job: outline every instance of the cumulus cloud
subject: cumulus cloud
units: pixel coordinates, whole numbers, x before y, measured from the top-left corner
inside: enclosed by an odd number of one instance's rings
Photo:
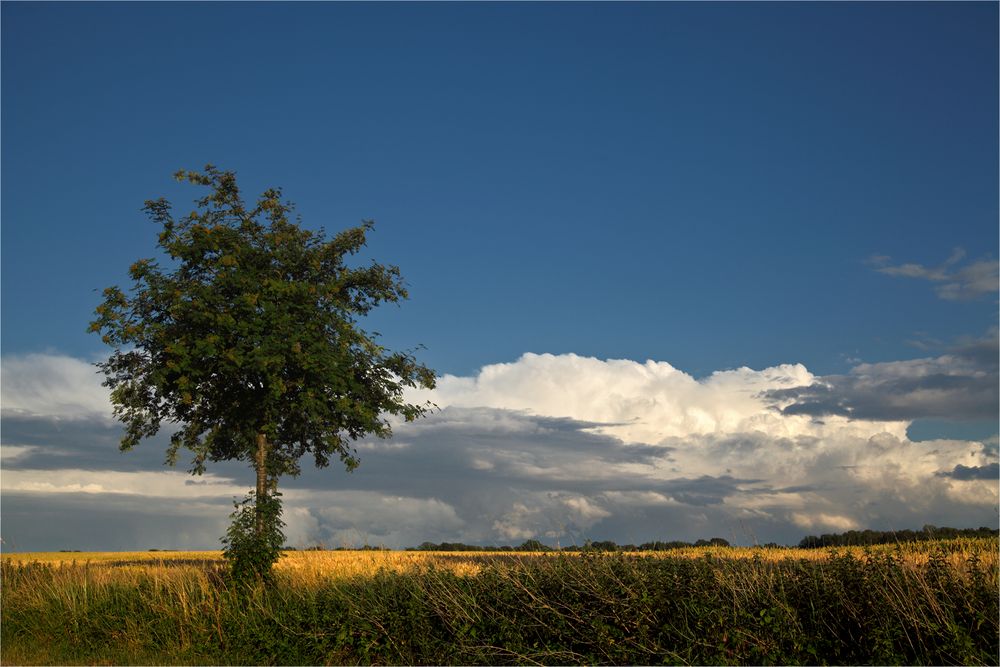
[[[561,417],[593,422],[593,430],[631,442],[654,444],[666,438],[723,433],[762,432],[777,436],[820,434],[831,429],[854,430],[846,421],[829,428],[808,418],[795,418],[775,413],[761,396],[769,392],[811,385],[816,378],[801,364],[786,364],[757,371],[747,368],[719,371],[699,380],[665,362],[597,359],[568,354],[525,354],[515,362],[485,366],[476,377],[442,376],[435,391],[413,391],[410,397],[416,400],[431,400],[440,406],[477,407],[524,411],[529,414]],[[893,430],[892,425],[881,425],[878,430]],[[860,426],[859,432],[872,429],[868,426]]]
[[[791,516],[792,521],[797,525],[808,530],[827,531],[832,530],[842,532],[858,528],[858,524],[850,518],[842,515],[820,513],[814,514],[808,514],[795,512]]]
[[[433,401],[442,408],[424,420],[396,425],[394,439],[358,443],[363,465],[350,475],[335,466],[321,470],[304,467],[301,477],[283,480],[288,540],[293,544],[413,546],[427,540],[503,545],[534,538],[564,545],[609,538],[622,543],[721,536],[737,542],[796,542],[803,534],[856,527],[901,528],[925,525],[979,525],[994,522],[997,503],[995,443],[954,440],[908,441],[908,412],[788,410],[805,401],[813,386],[839,385],[796,364],[757,370],[742,368],[695,378],[664,362],[592,359],[573,355],[525,355],[514,362],[488,366],[472,377],[445,376],[433,392],[415,392],[410,399]],[[254,481],[245,464],[217,464],[205,478],[162,469],[164,438],[155,439],[124,455],[117,451],[117,429],[100,415],[68,422],[36,398],[33,411],[3,412],[3,480],[4,539],[22,534],[39,540],[39,527],[30,522],[31,507],[59,507],[65,514],[52,514],[51,532],[103,534],[106,548],[172,547],[166,540],[144,545],[150,534],[137,521],[106,522],[133,507],[169,507],[190,517],[192,528],[184,535],[211,535],[202,548],[216,547],[234,496],[242,496]],[[859,366],[851,377],[921,379],[947,373],[973,379],[991,357],[989,346],[975,340],[944,358]]]
[[[936,283],[935,291],[939,297],[949,300],[962,300],[971,299],[998,292],[998,273],[1000,262],[989,259],[979,260],[971,263],[961,264],[965,256],[965,250],[957,247],[941,265],[931,267],[913,263],[891,264],[891,257],[883,255],[874,255],[867,260],[878,272],[892,276],[927,280]]]
[[[598,523],[612,515],[612,511],[603,500],[595,495],[592,499],[572,492],[558,491],[519,494],[518,499],[505,509],[491,524],[495,535],[493,541],[515,544],[528,539],[552,539],[582,544],[590,530]]]
[[[563,525],[574,529],[612,531],[617,535],[648,534],[652,525],[675,531],[680,517],[686,531],[701,530],[699,519],[718,526],[749,525],[787,535],[790,527],[883,526],[921,525],[924,516],[950,514],[952,523],[965,523],[969,511],[987,523],[996,504],[996,487],[981,477],[940,475],[960,465],[986,467],[996,452],[985,443],[945,440],[916,443],[907,440],[906,429],[913,414],[930,413],[935,399],[913,389],[895,401],[896,411],[783,410],[814,385],[827,386],[831,379],[813,376],[801,365],[786,365],[759,371],[743,368],[696,379],[664,363],[529,354],[512,363],[488,366],[473,378],[444,377],[435,391],[421,395],[450,408],[406,432],[423,432],[414,446],[421,452],[423,437],[455,430],[465,433],[466,453],[474,453],[467,470],[486,472],[532,490],[521,493],[492,524],[504,536],[551,537]],[[989,391],[995,392],[996,372],[980,365],[991,358],[988,342],[976,341],[941,359],[857,367],[858,379],[880,374],[931,382],[946,371],[961,381],[947,387],[955,396],[947,405],[951,417],[964,400],[964,414],[996,413],[996,401],[990,406]],[[568,490],[609,515],[586,526],[546,499]],[[557,423],[536,413],[557,416],[576,434],[559,438],[538,428]],[[476,441],[486,430],[490,435],[490,446],[479,448]],[[583,439],[585,432],[602,438]],[[647,447],[645,458],[634,454]],[[976,390],[987,390],[986,400]]]

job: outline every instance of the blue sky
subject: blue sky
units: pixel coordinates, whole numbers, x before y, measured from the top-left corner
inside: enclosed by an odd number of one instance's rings
[[[998,210],[998,15],[996,3],[432,3],[6,3],[2,4],[2,341],[7,451],[20,452],[3,471],[51,469],[27,455],[42,448],[16,420],[68,418],[39,403],[60,378],[31,375],[52,360],[90,362],[108,352],[85,330],[102,287],[125,282],[128,263],[153,253],[154,230],[139,211],[144,199],[165,196],[185,211],[197,192],[170,179],[174,170],[212,164],[236,171],[247,195],[280,185],[308,226],[335,230],[374,218],[370,256],[400,266],[413,298],[368,322],[391,348],[426,345],[421,358],[444,375],[482,379],[482,368],[505,363],[544,384],[568,358],[665,362],[703,384],[718,371],[802,365],[828,393],[799,389],[779,396],[816,420],[851,404],[877,424],[906,420],[899,435],[980,443],[983,469],[995,461]],[[584,425],[622,416],[545,402],[526,405],[481,382],[477,391],[449,393],[455,406],[565,419],[552,433],[593,433]],[[536,513],[516,481],[503,482],[510,512],[487,520],[460,516],[441,539],[564,538],[510,522]],[[885,522],[890,513],[848,516],[806,505],[774,514],[762,531],[788,540],[830,518],[828,526]],[[574,519],[598,540],[625,522],[613,486],[564,498],[564,507],[594,507]],[[689,432],[664,429],[637,440],[653,447]],[[40,501],[37,490],[4,497],[6,507]],[[906,383],[928,375],[951,378],[948,388]],[[448,501],[413,488],[415,504]],[[694,468],[687,475],[722,478],[724,471]],[[734,434],[719,427],[699,434],[719,440]],[[641,437],[603,430],[610,443]],[[760,386],[761,393],[791,391],[780,382]],[[994,522],[995,492],[981,511]],[[85,445],[61,440],[60,452]]]

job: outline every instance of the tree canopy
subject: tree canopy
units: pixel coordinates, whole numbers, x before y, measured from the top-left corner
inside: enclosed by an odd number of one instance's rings
[[[251,463],[258,475],[257,497],[264,497],[280,475],[298,475],[300,458],[308,454],[320,468],[336,456],[351,471],[359,462],[352,443],[361,437],[391,435],[390,415],[414,421],[431,407],[405,402],[404,387],[434,387],[434,373],[407,352],[390,352],[360,326],[360,319],[382,303],[403,301],[408,296],[398,268],[373,262],[365,266],[352,266],[347,261],[364,247],[372,221],[328,237],[323,230],[311,231],[290,220],[294,205],[282,200],[281,189],[267,189],[252,206],[243,202],[234,173],[208,165],[202,172],[180,171],[174,177],[208,189],[190,214],[175,218],[170,203],[162,198],[145,202],[144,211],[159,228],[157,244],[166,257],[163,264],[152,258],[138,260],[130,266],[131,291],[109,286],[90,326],[115,352],[99,366],[106,377],[116,417],[126,425],[120,448],[126,451],[157,432],[164,423],[175,424],[166,459],[173,466],[182,447],[192,451],[191,473],[201,474],[209,461],[240,460]]]

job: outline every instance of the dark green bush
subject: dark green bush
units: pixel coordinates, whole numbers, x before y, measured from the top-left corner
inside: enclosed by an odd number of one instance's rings
[[[232,579],[241,583],[260,581],[270,584],[273,580],[272,567],[280,557],[285,537],[282,530],[285,524],[281,519],[281,494],[276,492],[263,496],[259,503],[254,490],[241,502],[234,502],[235,510],[230,516],[232,522],[222,542],[224,556],[230,564]]]

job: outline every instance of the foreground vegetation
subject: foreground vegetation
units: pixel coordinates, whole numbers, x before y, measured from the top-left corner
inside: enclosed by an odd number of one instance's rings
[[[2,563],[2,659],[4,663],[247,664],[510,664],[517,663],[702,664],[714,663],[863,664],[996,664],[998,639],[998,564],[996,540],[982,538],[881,548],[827,550],[704,548],[657,554],[491,554],[404,552],[297,552],[281,558],[272,587],[228,583],[220,554],[175,553],[109,554],[100,560],[84,554],[54,554],[46,561],[5,556]]]

